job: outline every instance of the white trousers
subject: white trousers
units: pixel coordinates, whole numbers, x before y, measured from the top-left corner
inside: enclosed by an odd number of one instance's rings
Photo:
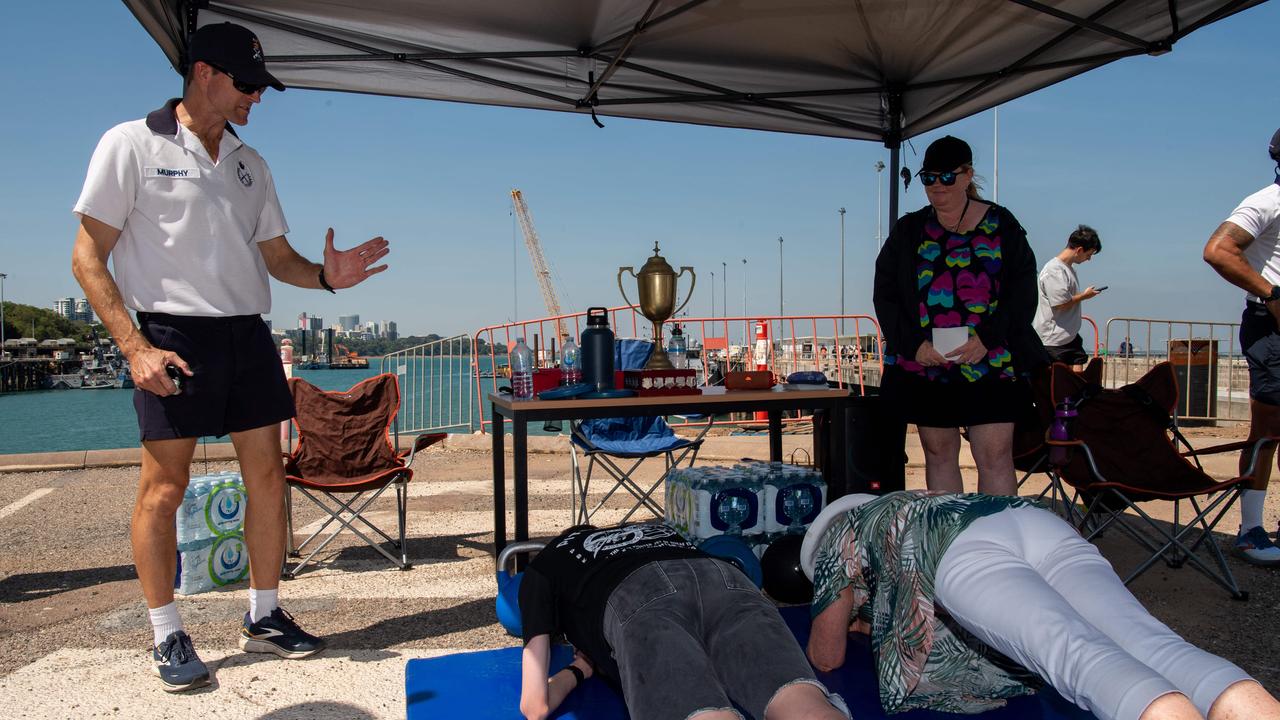
[[[1041,676],[1064,697],[1104,720],[1136,720],[1155,699],[1167,693],[1183,692],[1206,717],[1213,702],[1228,686],[1250,677],[1236,665],[1193,646],[1150,615],[1122,583],[1108,562],[1068,524],[1046,510],[1021,506],[978,519],[965,529],[943,555],[936,575],[936,602],[979,639]]]

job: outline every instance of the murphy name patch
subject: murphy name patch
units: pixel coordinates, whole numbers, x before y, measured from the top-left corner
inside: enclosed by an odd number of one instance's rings
[[[162,178],[181,179],[200,178],[200,168],[178,168],[156,167],[144,167],[144,177],[149,178]]]

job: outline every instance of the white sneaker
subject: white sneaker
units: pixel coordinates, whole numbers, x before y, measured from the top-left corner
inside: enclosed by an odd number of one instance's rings
[[[1248,562],[1255,565],[1270,566],[1280,565],[1280,548],[1273,543],[1264,529],[1258,526],[1241,533],[1236,540],[1235,547],[1236,551]]]

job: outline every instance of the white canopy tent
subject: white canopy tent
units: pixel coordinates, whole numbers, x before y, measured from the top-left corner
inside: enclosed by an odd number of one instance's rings
[[[208,0],[123,0],[181,73],[188,34],[201,25],[229,20],[251,27],[262,40],[271,72],[288,86],[575,112],[598,118],[614,116],[882,141],[891,151],[892,177],[898,176],[900,142],[1126,56],[1166,54],[1182,36],[1264,0],[735,0]],[[890,218],[897,217],[897,184],[891,183]]]

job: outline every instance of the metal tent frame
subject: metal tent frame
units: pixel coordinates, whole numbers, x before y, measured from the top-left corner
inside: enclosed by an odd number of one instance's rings
[[[589,115],[602,128],[602,115],[881,141],[891,151],[891,179],[899,176],[902,141],[1125,57],[1168,54],[1179,39],[1263,0],[957,0],[532,0],[520,3],[493,0],[123,0],[181,73],[188,36],[202,23],[232,21],[249,26],[261,37],[272,72],[288,86],[575,112]],[[889,202],[890,220],[898,218],[898,187],[893,181]]]

